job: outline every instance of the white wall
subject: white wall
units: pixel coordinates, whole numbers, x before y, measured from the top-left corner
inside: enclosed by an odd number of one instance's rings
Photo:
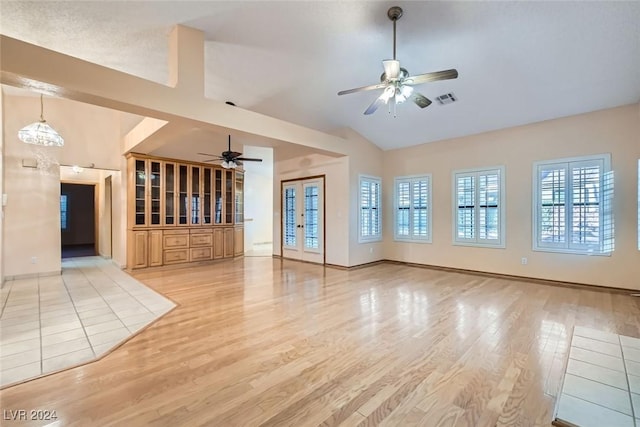
[[[72,101],[45,97],[44,104],[44,114],[46,121],[65,138],[65,146],[61,148],[45,147],[40,148],[20,142],[16,136],[19,129],[37,120],[40,112],[40,102],[37,96],[15,96],[5,94],[3,132],[5,143],[4,174],[5,191],[8,197],[4,226],[4,277],[59,272],[61,267],[59,213],[60,176],[59,167],[55,163],[46,170],[22,167],[22,159],[31,160],[48,158],[57,163],[87,165],[93,163],[98,167],[118,169],[123,163],[120,148],[120,116],[119,112]],[[123,184],[114,179],[114,187],[124,188]],[[125,260],[124,252],[122,248],[118,260]],[[121,194],[118,198],[121,204],[126,196]],[[124,221],[125,209],[119,206]],[[123,240],[125,233],[123,229],[119,234]],[[118,246],[124,247],[124,242],[118,241]],[[36,263],[32,263],[32,257],[36,257]],[[116,226],[116,218],[114,214],[114,229]]]
[[[96,192],[98,199],[98,235],[99,255],[113,259],[117,265],[125,264],[126,254],[122,252],[122,248],[126,246],[126,242],[121,242],[122,236],[119,230],[124,224],[122,220],[123,216],[121,211],[122,189],[120,184],[121,178],[121,171],[115,171],[92,169],[85,169],[81,172],[77,174],[73,172],[71,167],[62,166],[60,169],[60,181],[72,183],[85,184],[94,184],[96,187]],[[105,195],[105,179],[111,175],[112,183],[112,222],[109,221],[109,214],[106,210]],[[109,247],[109,242],[113,240],[111,249]]]
[[[640,106],[632,105],[471,136],[385,152],[384,194],[385,214],[385,259],[529,277],[633,289],[640,290],[640,253],[637,249],[637,163],[640,156]],[[532,164],[536,161],[596,154],[611,153],[612,165],[615,175],[614,213],[615,225],[615,250],[611,256],[590,256],[532,251]],[[501,249],[452,246],[452,170],[502,165],[506,168],[506,249]],[[396,243],[393,239],[393,177],[398,176],[431,173],[433,182],[433,244]],[[521,265],[521,257],[528,257],[528,265]]]
[[[338,158],[316,154],[284,160],[278,160],[278,147],[275,151],[273,193],[274,197],[273,234],[274,254],[281,255],[281,213],[282,209],[281,200],[281,180],[298,179],[325,174],[325,242],[326,264],[349,266],[349,188],[345,183],[349,182],[348,157],[342,157]]]
[[[2,194],[4,194],[4,132],[0,132],[0,287],[4,281],[4,267],[3,269],[4,261],[3,257],[4,239],[4,208],[2,204]],[[5,119],[4,118],[4,92],[2,88],[0,88],[0,129],[4,128]]]
[[[273,149],[268,147],[243,146],[243,157],[264,159],[262,162],[244,162],[243,167],[245,171],[244,196],[245,221],[244,228],[244,243],[245,251],[250,250],[255,243],[272,243],[273,235],[273,218],[269,213],[273,212]]]

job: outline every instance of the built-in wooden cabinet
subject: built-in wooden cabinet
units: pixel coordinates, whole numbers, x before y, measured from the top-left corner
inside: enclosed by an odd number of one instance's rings
[[[134,269],[233,257],[243,255],[244,189],[244,172],[213,165],[150,157],[145,155],[128,154],[128,198],[129,202],[128,225],[128,267]]]

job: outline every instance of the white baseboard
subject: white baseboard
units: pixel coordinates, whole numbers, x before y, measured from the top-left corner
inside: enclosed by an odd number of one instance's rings
[[[4,279],[5,282],[9,281],[25,279],[54,276],[61,275],[62,271],[60,269],[55,271],[44,272],[36,273],[32,273],[22,274],[10,276],[5,276]]]

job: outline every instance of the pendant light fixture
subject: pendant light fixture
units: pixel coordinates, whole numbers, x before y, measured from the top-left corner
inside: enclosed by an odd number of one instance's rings
[[[39,122],[35,122],[21,129],[18,133],[18,138],[23,142],[36,145],[45,146],[53,146],[60,147],[64,145],[64,139],[50,126],[46,122],[43,115],[43,96],[41,93],[40,97],[41,111],[40,120]]]

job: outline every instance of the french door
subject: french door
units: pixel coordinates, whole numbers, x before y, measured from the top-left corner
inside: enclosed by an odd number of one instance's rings
[[[293,181],[282,182],[282,257],[323,264],[324,263],[324,177],[319,177]]]

